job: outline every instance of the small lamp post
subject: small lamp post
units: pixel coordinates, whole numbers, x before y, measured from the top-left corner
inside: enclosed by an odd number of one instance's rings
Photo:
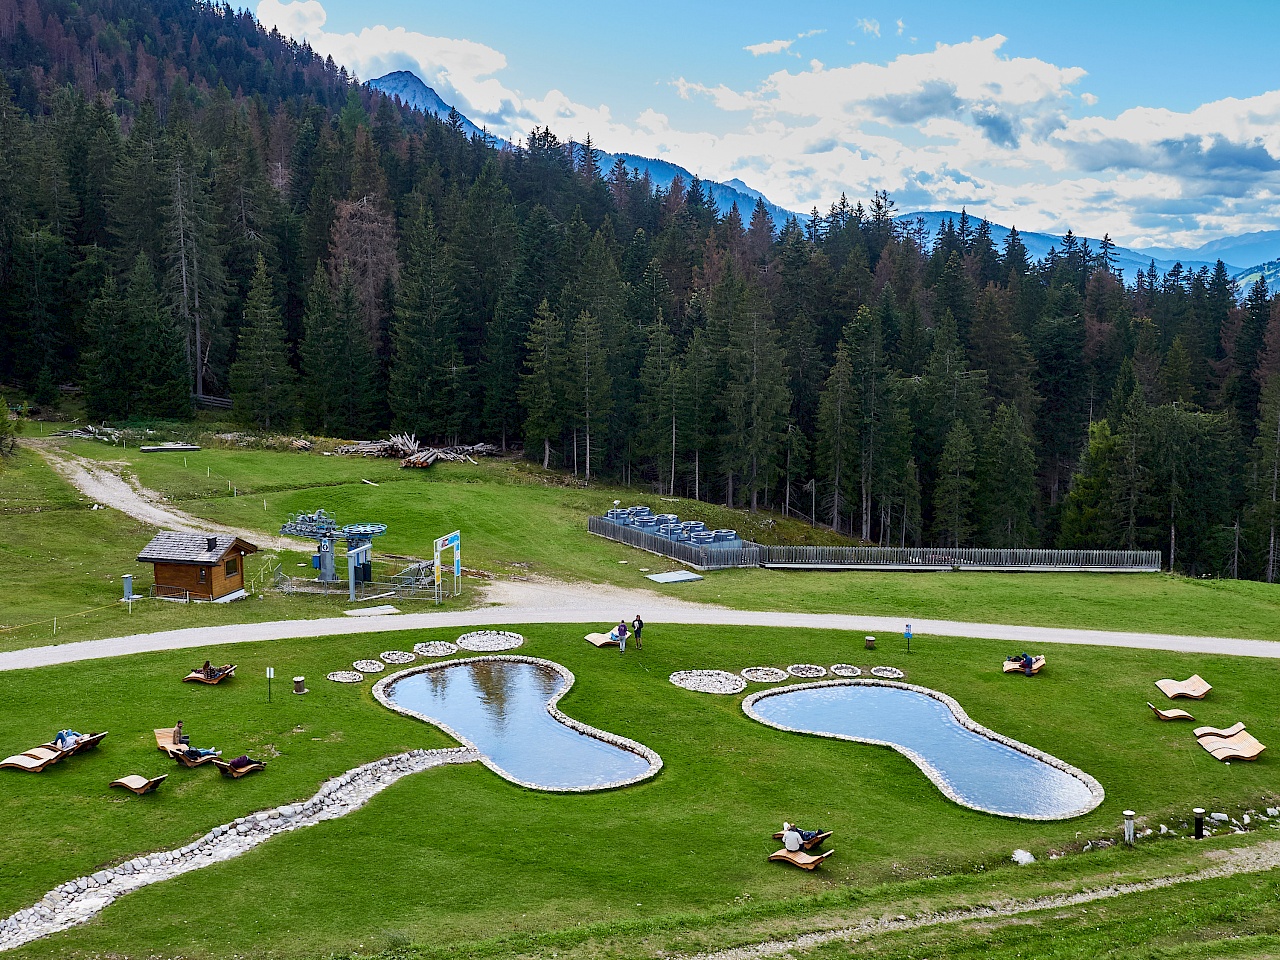
[[[274,667],[266,667],[266,676],[268,680],[268,701],[271,702],[271,682],[274,677]]]
[[[912,628],[911,624],[907,622],[904,633],[906,643],[907,653],[910,654],[911,650]]]
[[[1124,822],[1124,842],[1128,845],[1132,846],[1135,841],[1135,825],[1134,823],[1135,811],[1131,810],[1123,810]]]
[[[1197,807],[1193,808],[1194,820],[1194,838],[1198,840],[1204,838],[1204,823],[1205,809]]]

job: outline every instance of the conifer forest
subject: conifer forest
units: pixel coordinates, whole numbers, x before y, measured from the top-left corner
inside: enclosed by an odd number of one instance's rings
[[[74,385],[94,422],[192,418],[208,398],[230,398],[231,415],[253,430],[357,438],[404,430],[430,441],[517,445],[540,466],[656,492],[799,515],[873,545],[1160,549],[1174,571],[1274,580],[1280,563],[1280,305],[1262,280],[1240,291],[1224,268],[1118,274],[1106,240],[1097,249],[1068,233],[1044,260],[1032,261],[1015,231],[997,248],[987,224],[963,215],[931,236],[881,192],[775,225],[762,205],[719,215],[697,179],[660,188],[620,163],[604,170],[591,142],[570,143],[539,127],[515,146],[461,133],[459,121],[420,115],[361,84],[340,67],[228,6],[183,0],[0,0],[0,383],[41,403]]]

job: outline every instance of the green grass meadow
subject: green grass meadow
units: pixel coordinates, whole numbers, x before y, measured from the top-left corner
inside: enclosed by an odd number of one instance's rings
[[[977,721],[1076,764],[1102,781],[1108,797],[1091,815],[1044,824],[989,816],[956,806],[896,751],[776,731],[745,718],[738,698],[681,691],[665,679],[674,669],[866,660],[845,636],[802,630],[670,627],[653,630],[642,652],[597,651],[571,626],[529,626],[521,653],[551,658],[575,672],[578,681],[560,705],[570,716],[644,742],[662,755],[666,766],[654,780],[613,792],[559,796],[516,787],[477,764],[435,769],[404,779],[353,815],[276,838],[240,858],[129,894],[84,927],[23,947],[15,957],[231,956],[251,938],[254,957],[305,957],[377,952],[393,945],[504,956],[522,943],[538,957],[575,944],[588,955],[631,955],[641,942],[675,947],[714,943],[776,909],[794,920],[827,906],[848,909],[865,890],[892,891],[919,881],[921,902],[973,895],[962,886],[928,887],[929,879],[996,874],[1016,846],[1044,857],[1117,832],[1125,807],[1178,828],[1192,805],[1229,810],[1275,803],[1274,760],[1222,766],[1197,746],[1187,725],[1161,724],[1145,707],[1158,677],[1201,671],[1216,687],[1194,713],[1216,726],[1243,719],[1264,743],[1280,735],[1272,699],[1277,669],[1268,662],[1105,648],[1049,647],[1050,666],[1034,680],[998,672],[1004,644],[920,637],[909,654],[889,646],[873,661],[903,667],[911,681],[951,693]],[[38,775],[0,771],[0,817],[21,827],[0,837],[0,916],[27,905],[57,883],[150,850],[176,847],[236,816],[311,795],[322,780],[368,760],[410,748],[447,746],[451,740],[430,726],[387,712],[361,687],[332,684],[322,676],[357,659],[452,633],[418,630],[407,634],[283,641],[138,656],[0,675],[0,702],[7,704],[3,749],[15,752],[47,739],[62,725],[113,731],[98,751],[65,761]],[[155,750],[152,728],[184,719],[195,744],[272,757],[267,772],[230,782],[209,769],[179,769]],[[814,875],[767,862],[771,832],[784,817],[833,828],[836,854]],[[1007,881],[1018,887],[1077,883],[1092,854],[1024,869]],[[190,665],[226,655],[241,665],[235,679],[212,689],[179,682]],[[167,773],[171,776],[156,794],[141,799],[105,786],[118,775]],[[306,674],[312,694],[296,698],[279,682],[269,705],[264,674],[269,664],[280,678]],[[1187,846],[1168,839],[1144,855],[1163,865]],[[1142,869],[1128,851],[1107,851],[1116,870]]]

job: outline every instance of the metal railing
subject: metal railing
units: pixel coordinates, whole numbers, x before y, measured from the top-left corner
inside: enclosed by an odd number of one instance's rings
[[[589,516],[588,521],[588,532],[656,554],[669,557],[699,570],[709,570],[759,566],[759,546],[749,542],[744,546],[719,546],[695,545],[685,542],[679,542],[615,523],[598,516]]]
[[[701,570],[762,566],[771,568],[823,570],[850,569],[931,571],[948,570],[1031,572],[1159,572],[1162,567],[1161,551],[944,548],[842,547],[836,546],[766,546],[747,541],[742,547],[705,546],[676,541],[611,522],[603,517],[589,516],[588,532],[672,559]]]
[[[769,567],[894,569],[901,570],[964,570],[1134,572],[1159,572],[1163,557],[1159,551],[954,548],[829,547],[817,546],[760,546],[760,565]]]

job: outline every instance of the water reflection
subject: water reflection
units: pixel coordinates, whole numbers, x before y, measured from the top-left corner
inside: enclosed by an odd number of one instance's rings
[[[947,784],[956,802],[984,811],[1025,818],[1056,818],[1079,815],[1097,806],[1101,798],[1095,798],[1084,780],[1037,758],[962,726],[948,705],[933,697],[913,690],[857,683],[826,687],[803,687],[760,698],[750,706],[764,722],[794,729],[883,742],[897,746],[932,779]]]
[[[475,746],[502,776],[542,789],[557,790],[603,787],[645,775],[650,769],[649,761],[638,754],[571,729],[554,718],[547,709],[548,702],[567,685],[564,677],[546,665],[521,661],[485,660],[459,662],[402,677],[385,690],[389,700],[448,728]]]

